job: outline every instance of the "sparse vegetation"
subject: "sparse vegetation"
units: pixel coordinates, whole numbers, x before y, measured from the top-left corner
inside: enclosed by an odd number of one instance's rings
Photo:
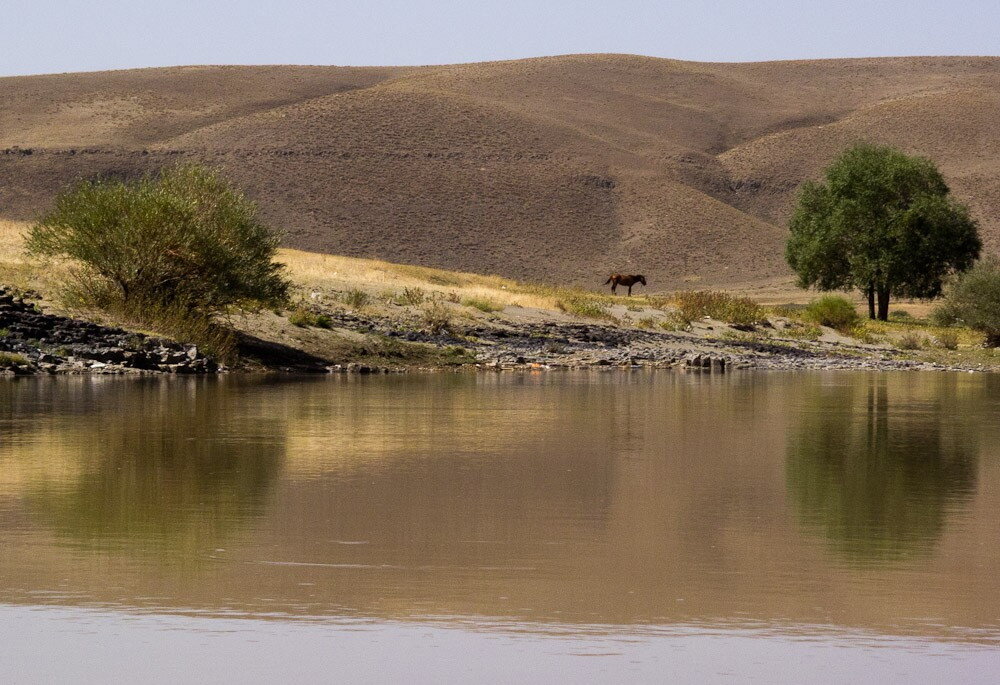
[[[664,330],[672,332],[683,331],[690,329],[690,321],[685,321],[675,312],[668,312],[665,318],[659,322],[659,327]]]
[[[484,298],[477,298],[473,297],[462,300],[462,305],[468,307],[473,308],[485,313],[490,313],[503,310],[503,307],[491,300]]]
[[[608,304],[600,299],[578,295],[572,295],[561,299],[556,302],[556,307],[560,310],[569,314],[588,318],[603,319],[610,319],[611,317]]]
[[[751,299],[716,291],[681,291],[673,295],[673,302],[680,319],[688,323],[701,318],[707,317],[739,326],[752,326],[760,323],[766,319],[766,311]]]
[[[902,350],[916,350],[923,347],[926,339],[924,335],[917,331],[905,331],[896,341],[896,347]]]
[[[959,341],[959,335],[957,331],[947,329],[937,332],[935,338],[935,342],[938,347],[948,350],[954,350],[958,349]]]
[[[361,310],[368,306],[371,302],[371,296],[366,292],[357,288],[353,288],[346,291],[340,295],[341,301],[348,307],[355,310]]]
[[[639,328],[646,329],[652,329],[655,325],[655,320],[651,317],[642,317],[636,321],[635,325]]]
[[[417,306],[423,303],[426,298],[426,294],[423,289],[415,287],[406,287],[397,295],[396,302],[402,305]]]
[[[332,327],[332,321],[330,317],[324,314],[315,312],[305,307],[300,306],[291,313],[288,318],[289,322],[294,325],[300,327],[314,327],[328,329]]]
[[[845,297],[834,295],[826,295],[813,300],[802,313],[804,319],[813,323],[843,331],[847,331],[858,323],[860,318],[853,303]]]
[[[816,340],[822,335],[822,331],[818,325],[805,323],[805,324],[796,323],[791,325],[781,332],[781,336],[801,340]]]
[[[423,308],[421,322],[425,329],[430,333],[436,335],[443,333],[450,332],[453,327],[453,323],[451,313],[448,307],[438,302],[433,302]]]

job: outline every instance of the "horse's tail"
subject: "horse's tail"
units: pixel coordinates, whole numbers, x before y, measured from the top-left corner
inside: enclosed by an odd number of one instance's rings
[[[608,276],[610,277],[605,281],[603,285],[607,285],[607,284],[611,283],[611,282],[613,278],[613,274],[612,276]]]

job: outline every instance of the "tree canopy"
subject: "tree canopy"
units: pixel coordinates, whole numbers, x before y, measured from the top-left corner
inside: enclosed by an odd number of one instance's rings
[[[814,287],[820,290],[861,290],[868,295],[870,318],[876,318],[876,295],[878,299],[877,317],[887,319],[890,296],[928,298],[940,296],[947,275],[969,269],[978,257],[981,249],[978,227],[965,206],[955,200],[937,167],[927,158],[909,156],[894,148],[860,143],[849,149],[824,171],[824,181],[804,183],[790,223],[791,234],[785,254],[802,287]]]

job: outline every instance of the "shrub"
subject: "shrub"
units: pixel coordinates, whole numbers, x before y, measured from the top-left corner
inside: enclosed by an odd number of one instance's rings
[[[473,308],[485,313],[489,313],[502,310],[504,308],[493,301],[483,298],[468,298],[462,301],[462,305],[464,306]]]
[[[912,322],[916,319],[907,311],[903,310],[896,310],[889,314],[888,318],[890,321],[905,322]]]
[[[953,330],[945,330],[937,333],[935,340],[938,347],[949,350],[955,350],[958,348],[959,338],[958,333]]]
[[[969,271],[959,276],[948,292],[943,307],[944,312],[939,314],[934,318],[951,318],[985,334],[987,345],[991,347],[1000,346],[1000,263],[991,258],[978,263]]]
[[[435,335],[451,331],[453,325],[451,315],[449,310],[445,305],[435,302],[424,308],[422,315],[422,322],[424,326],[430,333]]]
[[[673,300],[679,318],[688,323],[706,316],[721,321],[740,326],[751,326],[766,320],[766,313],[758,304],[749,298],[732,296],[726,293],[711,291],[682,291],[674,294]]]
[[[279,242],[279,234],[258,220],[256,206],[212,171],[195,165],[181,165],[163,171],[158,175],[131,182],[109,180],[85,181],[58,196],[53,210],[28,231],[26,245],[31,254],[71,259],[79,264],[77,295],[84,296],[99,294],[105,302],[113,291],[122,302],[181,307],[206,316],[222,312],[231,307],[285,302],[289,285],[282,273],[283,266],[273,262]]]
[[[357,289],[351,289],[341,294],[341,300],[350,308],[358,310],[362,309],[369,305],[371,301],[369,294],[364,291]]]
[[[915,350],[922,347],[925,339],[923,335],[916,331],[909,331],[900,336],[896,341],[896,347],[902,350]]]
[[[856,324],[860,318],[853,303],[845,297],[834,295],[826,295],[812,301],[806,308],[803,315],[805,319],[814,323],[844,331],[848,330]]]
[[[685,321],[675,312],[668,312],[666,318],[659,323],[659,327],[664,330],[674,332],[688,330],[690,326],[690,321]]]
[[[416,306],[422,304],[426,296],[422,289],[415,287],[412,288],[408,287],[403,289],[399,296],[399,301],[406,305]]]
[[[303,307],[299,307],[290,314],[288,318],[289,322],[294,325],[300,327],[315,327],[327,329],[331,328],[332,324],[332,320],[328,315],[317,313]]]
[[[946,300],[933,309],[929,314],[928,319],[931,324],[938,327],[950,327],[958,324],[958,317],[956,307],[950,302]]]
[[[644,317],[637,320],[635,325],[639,328],[650,329],[654,327],[655,323],[654,319],[651,317]]]

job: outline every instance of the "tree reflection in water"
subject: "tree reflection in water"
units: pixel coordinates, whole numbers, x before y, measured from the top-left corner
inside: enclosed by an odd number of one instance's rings
[[[209,393],[191,381],[190,392],[167,392],[163,384],[133,382],[110,382],[88,388],[81,411],[46,436],[44,458],[65,465],[49,471],[47,477],[33,479],[24,490],[29,510],[59,537],[77,547],[169,553],[173,559],[188,561],[211,551],[233,537],[248,520],[261,514],[280,468],[285,445],[275,437],[282,435],[256,407],[248,407],[241,391],[246,384],[216,384]]]
[[[851,565],[867,565],[900,560],[930,552],[942,533],[950,508],[969,498],[975,487],[977,451],[974,434],[961,424],[956,395],[945,390],[923,397],[914,397],[904,383],[893,385],[887,377],[870,376],[860,382],[813,387],[802,411],[799,427],[790,431],[786,473],[789,495],[805,528],[826,538],[839,555]],[[931,391],[941,389],[932,383]]]

